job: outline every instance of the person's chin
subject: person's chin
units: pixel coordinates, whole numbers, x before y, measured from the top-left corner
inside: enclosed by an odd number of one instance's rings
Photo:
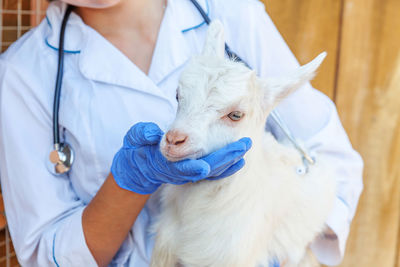
[[[62,0],[62,1],[75,6],[91,8],[97,8],[99,9],[104,8],[108,8],[113,6],[117,4],[123,0]]]

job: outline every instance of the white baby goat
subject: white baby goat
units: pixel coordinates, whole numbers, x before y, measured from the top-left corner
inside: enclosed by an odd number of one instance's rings
[[[317,155],[315,165],[310,166],[308,174],[302,175],[296,174],[296,167],[303,165],[302,159],[298,151],[292,147],[279,144],[270,133],[265,132],[264,127],[267,116],[280,100],[312,78],[325,56],[320,54],[315,60],[282,79],[262,80],[242,64],[224,58],[224,41],[222,24],[217,21],[210,25],[203,53],[190,61],[181,76],[178,92],[179,106],[176,118],[169,131],[162,141],[160,147],[163,154],[171,161],[175,161],[187,158],[198,158],[245,136],[252,137],[253,148],[245,155],[246,163],[243,169],[230,177],[214,181],[206,180],[181,186],[165,185],[161,193],[162,210],[153,227],[156,237],[151,264],[152,267],[186,266],[193,267],[247,267],[266,266],[274,259],[287,262],[285,266],[314,266],[306,247],[324,228],[324,222],[331,208],[335,193],[335,181],[322,164],[323,159]]]

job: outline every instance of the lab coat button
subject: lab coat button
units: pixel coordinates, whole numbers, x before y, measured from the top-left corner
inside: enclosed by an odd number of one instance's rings
[[[297,174],[302,176],[306,174],[306,168],[303,166],[299,166],[296,168],[296,172]]]

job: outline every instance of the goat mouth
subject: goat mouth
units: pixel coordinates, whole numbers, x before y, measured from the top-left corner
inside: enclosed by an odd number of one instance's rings
[[[197,151],[181,154],[174,153],[170,151],[164,151],[163,154],[169,161],[174,162],[181,161],[187,159],[196,159],[202,156],[202,152],[201,150],[197,150]]]

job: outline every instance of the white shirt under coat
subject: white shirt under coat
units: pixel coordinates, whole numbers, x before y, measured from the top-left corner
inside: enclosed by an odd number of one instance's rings
[[[96,193],[109,173],[113,156],[121,146],[124,135],[133,124],[142,121],[153,121],[165,129],[174,120],[177,104],[175,96],[180,73],[191,56],[200,53],[204,42],[207,26],[194,6],[187,0],[169,0],[162,23],[148,76],[137,67],[120,51],[93,29],[83,23],[79,16],[72,12],[67,26],[65,46],[65,64],[60,106],[60,127],[62,138],[73,147],[76,159],[69,175],[56,176],[48,158],[53,145],[52,126],[52,111],[57,62],[57,55],[60,24],[65,10],[65,4],[57,2],[51,3],[47,11],[47,15],[40,25],[26,34],[0,56],[0,167],[1,183],[9,226],[19,262],[24,266],[97,266],[85,242],[81,221],[82,211]],[[334,232],[320,237],[311,245],[321,263],[338,264],[343,255],[351,221],[362,189],[362,161],[358,153],[353,150],[339,120],[335,107],[331,100],[308,84],[284,101],[278,108],[279,113],[295,136],[312,152],[323,153],[331,158],[331,164],[335,167],[338,190],[335,205],[326,223]],[[299,65],[266,13],[262,4],[255,0],[199,0],[212,19],[219,18],[225,26],[227,42],[231,48],[262,76],[275,76],[285,73]],[[110,266],[148,266],[154,240],[146,231],[157,209],[157,195],[153,195],[141,212],[128,237],[112,262]],[[279,140],[284,136],[270,120],[267,126]]]

